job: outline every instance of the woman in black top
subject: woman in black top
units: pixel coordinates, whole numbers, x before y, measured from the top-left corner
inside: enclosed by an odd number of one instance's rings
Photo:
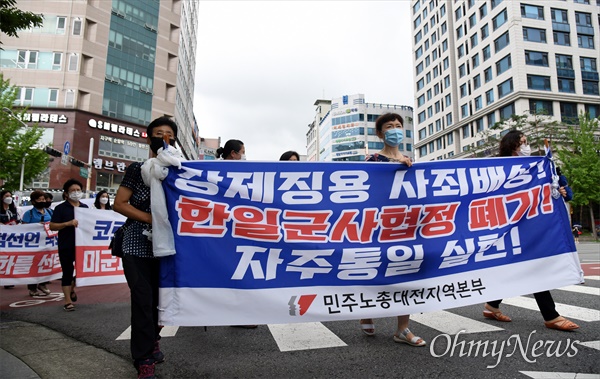
[[[108,192],[104,190],[100,191],[99,191],[95,198],[94,205],[96,209],[110,210],[113,208],[110,204],[110,198]]]
[[[2,190],[0,193],[0,199],[2,200],[2,204],[0,206],[0,223],[7,225],[15,225],[21,222],[18,212],[13,200],[11,191],[6,190]]]
[[[150,211],[150,188],[144,184],[141,173],[141,163],[137,162],[129,166],[117,192],[113,206],[115,211],[127,217],[126,228],[124,233],[122,257],[124,271],[130,291],[131,303],[131,354],[140,378],[154,377],[155,364],[164,361],[164,355],[159,349],[160,329],[158,321],[159,259],[154,257],[152,243],[147,236],[152,229],[152,217]],[[148,142],[152,151],[151,157],[156,157],[159,148],[163,147],[163,137],[167,136],[172,146],[175,142],[177,127],[174,121],[166,117],[161,117],[151,122],[147,128]]]

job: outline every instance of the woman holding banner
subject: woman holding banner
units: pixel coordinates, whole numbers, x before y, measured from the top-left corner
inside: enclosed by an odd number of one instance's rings
[[[403,139],[403,119],[400,115],[393,113],[387,113],[377,118],[376,123],[376,135],[384,141],[384,147],[380,152],[367,156],[366,161],[373,162],[395,162],[407,165],[409,167],[413,166],[410,158],[403,155],[398,148]],[[426,342],[420,337],[414,335],[408,327],[409,323],[410,315],[397,316],[398,321],[396,333],[392,336],[394,341],[400,343],[404,343],[418,347],[425,346]],[[361,330],[367,335],[371,336],[375,334],[374,324],[372,319],[360,319]]]
[[[44,192],[40,190],[35,190],[30,195],[30,200],[32,205],[31,209],[24,213],[22,223],[39,223],[43,224],[50,221],[53,213],[51,209],[46,209],[46,202]],[[44,282],[42,283],[28,284],[29,296],[45,296],[50,294],[51,292],[46,285],[50,282]],[[39,288],[41,292],[37,292]]]
[[[142,163],[136,162],[129,166],[119,187],[113,205],[114,210],[128,218],[124,232],[122,258],[124,272],[130,290],[131,304],[131,340],[130,347],[134,365],[138,372],[138,378],[154,378],[155,364],[163,362],[165,358],[159,347],[160,331],[161,327],[158,323],[159,275],[160,263],[159,259],[154,257],[152,241],[148,238],[152,230],[151,200],[150,187],[145,184],[142,177]],[[163,141],[168,140],[170,145],[174,145],[177,134],[177,126],[174,121],[167,117],[160,117],[151,122],[147,128],[148,142],[151,149],[151,157],[157,157],[159,149],[164,148]]]
[[[74,290],[75,286],[74,265],[76,252],[75,235],[75,229],[78,225],[78,221],[75,217],[74,212],[75,207],[89,208],[86,204],[80,202],[83,195],[81,182],[74,179],[68,179],[63,186],[63,196],[64,202],[56,206],[52,215],[49,227],[52,231],[58,231],[58,253],[63,275],[61,281],[62,290],[64,295],[64,304],[63,309],[66,311],[74,311],[75,307],[72,303],[77,301],[77,296]]]
[[[556,311],[556,307],[550,291],[542,291],[544,292],[534,293],[534,297],[541,312],[547,328],[565,331],[571,331],[580,327],[578,325],[563,317]],[[531,151],[527,142],[527,138],[522,131],[515,130],[511,130],[504,136],[500,142],[500,156],[529,156]],[[492,301],[487,302],[484,306],[483,317],[493,319],[503,322],[510,322],[511,318],[505,315],[500,311],[499,306],[503,299]],[[564,187],[560,187],[559,191],[563,198],[567,198],[567,192]]]
[[[245,151],[245,147],[242,141],[233,139],[227,141],[224,147],[219,147],[216,151],[216,158],[226,160],[246,160]]]

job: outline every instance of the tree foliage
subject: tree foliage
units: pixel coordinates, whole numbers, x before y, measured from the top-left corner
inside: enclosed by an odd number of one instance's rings
[[[565,142],[570,142],[558,144],[558,150],[557,154],[562,164],[563,173],[568,177],[570,187],[573,189],[574,195],[571,205],[588,207],[591,219],[591,225],[594,226],[593,205],[600,203],[600,131],[598,119],[592,119],[587,115],[581,114],[579,118],[579,125],[574,125],[568,128],[562,129],[561,139]],[[592,230],[594,236],[597,236],[596,230]]]
[[[0,0],[0,32],[12,37],[18,37],[18,31],[22,29],[26,29],[34,27],[39,27],[43,25],[43,15],[38,15],[32,12],[20,10],[20,9],[16,7],[16,0]],[[1,40],[0,44],[2,44]]]
[[[11,85],[9,80],[5,80],[2,74],[0,73],[0,115],[0,160],[2,164],[0,168],[0,178],[3,182],[3,188],[13,191],[19,188],[23,158],[25,157],[24,174],[24,183],[29,183],[46,169],[48,165],[49,157],[42,149],[39,143],[44,130],[36,125],[25,128],[20,120],[3,109],[11,110],[16,117],[21,117],[27,109],[13,109],[13,104],[17,95],[17,88]]]

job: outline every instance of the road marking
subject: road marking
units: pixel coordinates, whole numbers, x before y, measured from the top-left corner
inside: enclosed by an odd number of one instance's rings
[[[161,331],[160,333],[161,337],[173,337],[175,336],[177,332],[179,327],[177,326],[164,326]],[[131,326],[129,326],[120,336],[115,339],[117,340],[127,340],[131,339]]]
[[[431,312],[423,314],[411,314],[411,320],[420,323],[444,333],[452,335],[456,334],[461,331],[466,334],[483,332],[500,331],[505,329],[482,322],[478,321],[452,313],[444,311],[439,311],[437,312]]]
[[[561,372],[546,372],[524,371],[519,372],[531,378],[538,379],[598,379],[598,374],[573,373]]]
[[[596,280],[600,280],[600,275],[591,275],[587,276],[584,276],[584,279]]]
[[[579,342],[579,344],[584,346],[592,348],[598,350],[600,350],[600,341],[590,341],[586,342]]]
[[[600,310],[586,308],[564,304],[556,303],[556,310],[561,316],[589,322],[598,321],[600,320]],[[502,304],[506,304],[528,309],[540,311],[534,298],[520,297],[516,298],[504,299]]]
[[[304,350],[324,348],[348,346],[343,341],[320,322],[314,322],[311,323],[275,324],[269,324],[268,327],[281,352],[290,351]]]
[[[589,294],[593,295],[600,296],[600,288],[596,287],[583,286],[579,285],[572,285],[567,287],[557,288],[560,290],[585,294]]]

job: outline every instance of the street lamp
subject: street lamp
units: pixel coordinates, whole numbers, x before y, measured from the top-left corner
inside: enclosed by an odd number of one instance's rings
[[[20,176],[20,180],[19,191],[21,192],[23,191],[24,177],[25,159],[27,155],[28,154],[25,154],[22,159],[21,171]],[[16,117],[12,110],[6,107],[4,107],[1,109],[11,117],[20,122],[22,126],[26,128],[30,126],[26,124],[20,119]]]

